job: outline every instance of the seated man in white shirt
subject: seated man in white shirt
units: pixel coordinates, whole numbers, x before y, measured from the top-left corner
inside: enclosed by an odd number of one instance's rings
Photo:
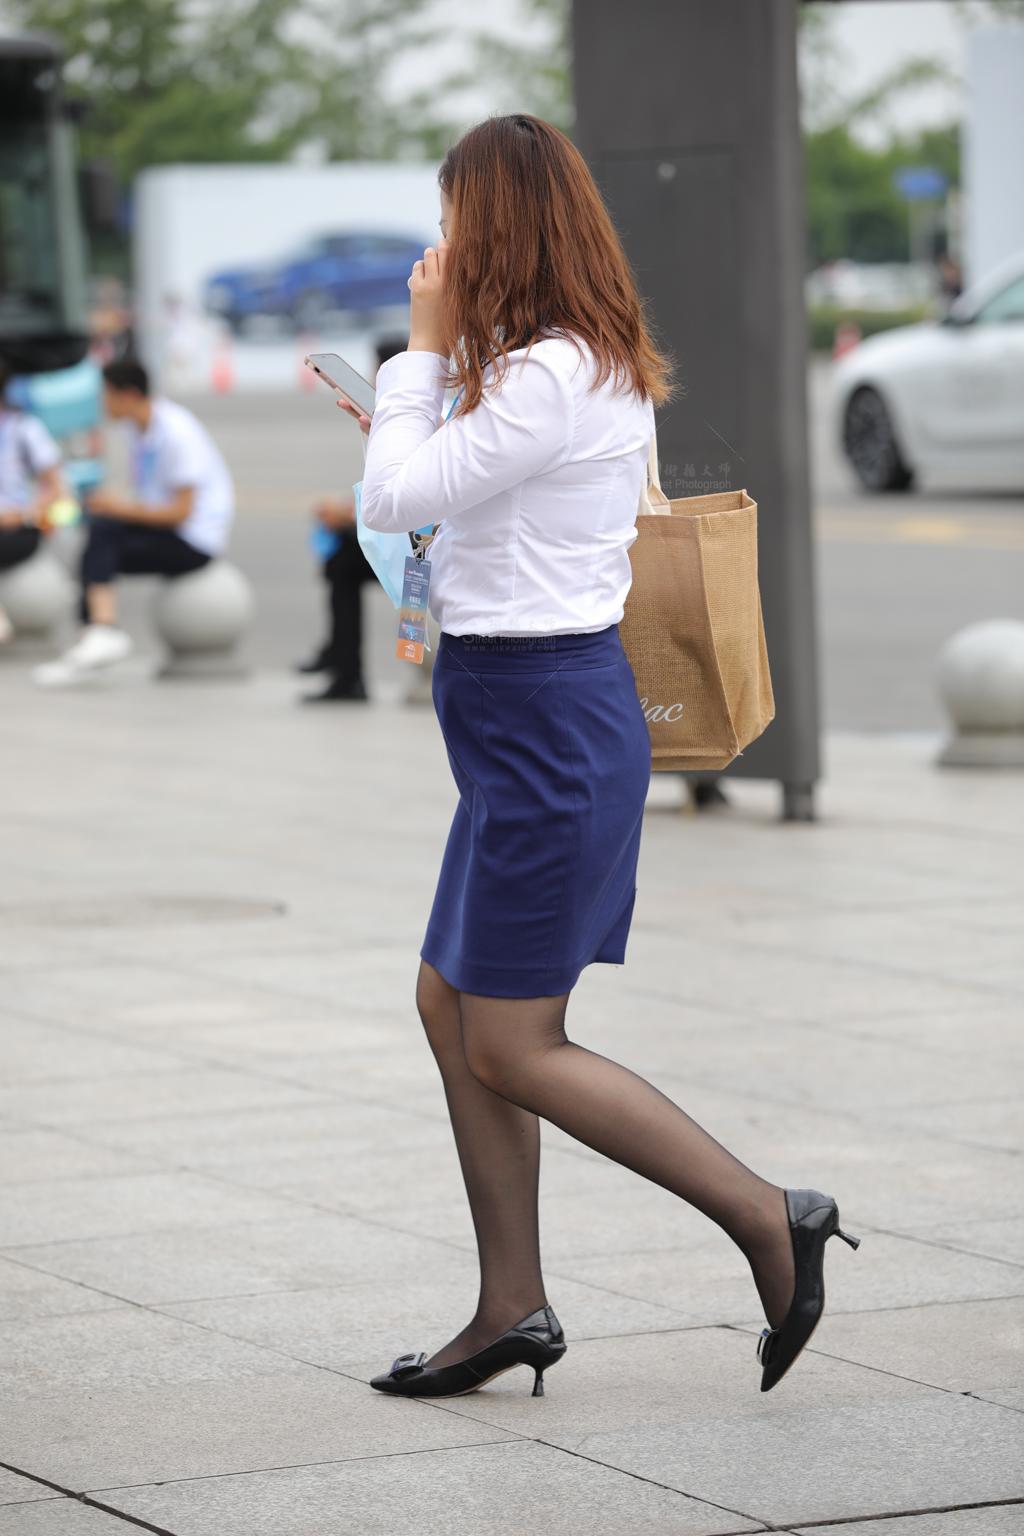
[[[36,553],[43,535],[50,529],[50,510],[64,493],[60,470],[61,457],[59,448],[43,423],[35,417],[9,407],[6,400],[6,392],[14,371],[0,358],[0,571],[9,570],[29,559]],[[0,606],[0,645],[13,638],[13,629],[4,611]]]
[[[123,574],[158,574],[172,579],[200,568],[224,550],[234,512],[234,489],[228,468],[207,430],[189,410],[163,398],[151,398],[148,376],[140,363],[128,359],[110,362],[103,370],[105,411],[112,420],[129,422],[133,429],[133,494],[127,498],[99,489],[88,498],[88,533],[81,564],[83,634],[60,661],[36,669],[37,682],[59,685],[123,659],[133,650],[130,637],[117,626],[114,582]]]

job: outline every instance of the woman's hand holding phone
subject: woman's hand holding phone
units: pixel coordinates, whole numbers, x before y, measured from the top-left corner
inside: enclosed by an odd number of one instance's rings
[[[443,287],[448,248],[448,240],[442,239],[437,247],[426,247],[423,259],[415,263],[408,282],[411,298],[410,334],[408,350],[425,350],[444,356],[448,355],[443,326]]]
[[[362,412],[354,405],[345,399],[339,396],[336,400],[337,407],[353,417],[364,434],[368,434],[370,430],[370,418]]]

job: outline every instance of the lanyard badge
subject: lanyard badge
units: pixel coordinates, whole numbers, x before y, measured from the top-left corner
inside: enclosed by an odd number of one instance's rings
[[[133,482],[142,502],[148,505],[157,500],[158,484],[157,474],[159,455],[156,445],[136,440],[133,455]]]
[[[428,525],[409,535],[415,551],[405,559],[396,651],[397,658],[422,665],[425,650],[429,649],[427,634],[428,599],[431,573],[431,564],[426,552],[434,536],[436,525]],[[445,419],[451,416],[461,397],[461,392],[452,403]]]
[[[399,617],[396,657],[417,664],[422,664],[427,641],[427,615],[431,565],[424,555],[425,542],[417,545],[416,553],[405,558],[402,598]]]

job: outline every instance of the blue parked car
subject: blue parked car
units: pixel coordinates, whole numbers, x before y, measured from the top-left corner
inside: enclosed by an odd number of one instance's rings
[[[299,331],[316,330],[330,312],[345,311],[365,314],[376,309],[409,303],[407,283],[413,263],[423,257],[424,241],[416,237],[361,231],[319,236],[275,265],[232,268],[213,274],[205,284],[204,303],[208,312],[223,319],[238,334],[252,316],[270,316],[285,319]]]

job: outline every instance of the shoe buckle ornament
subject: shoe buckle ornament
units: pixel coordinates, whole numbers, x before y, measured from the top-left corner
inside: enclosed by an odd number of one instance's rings
[[[396,1358],[392,1365],[390,1373],[393,1378],[400,1379],[415,1373],[423,1368],[426,1357],[425,1352],[421,1351],[417,1353],[407,1353]]]
[[[766,1328],[761,1331],[757,1346],[757,1358],[763,1366],[768,1365],[777,1331]]]

